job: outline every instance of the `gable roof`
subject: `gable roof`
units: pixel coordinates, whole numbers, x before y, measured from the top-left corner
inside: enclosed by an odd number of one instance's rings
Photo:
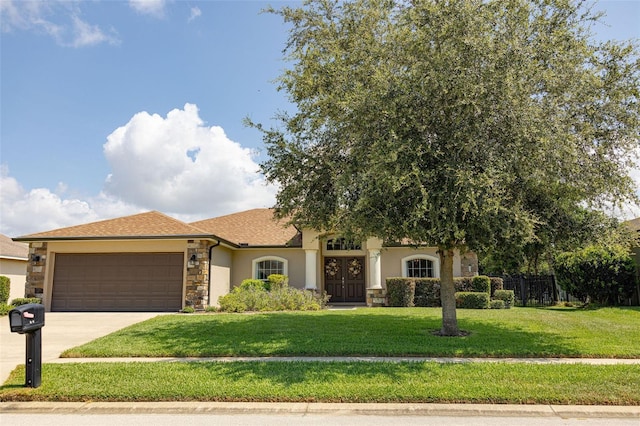
[[[25,244],[14,241],[9,237],[0,233],[0,258],[4,258],[20,260],[28,260],[29,247]]]
[[[286,246],[301,247],[301,234],[294,226],[288,225],[283,221],[278,222],[274,219],[274,209],[260,208],[191,223],[191,225],[210,233],[239,246],[260,246],[264,247],[279,246]]]
[[[155,238],[183,238],[187,237],[200,238],[213,238],[213,236],[200,229],[156,211],[143,213],[112,219],[58,229],[40,233],[31,234],[14,239],[14,241],[74,240],[79,239],[123,239],[132,238],[136,239]]]

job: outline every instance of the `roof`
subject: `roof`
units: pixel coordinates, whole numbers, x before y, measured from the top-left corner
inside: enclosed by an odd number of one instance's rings
[[[0,234],[0,258],[7,258],[24,260],[28,260],[29,246],[25,244],[13,241],[10,237]]]
[[[300,232],[293,226],[287,224],[283,221],[275,221],[273,209],[262,208],[237,213],[191,223],[191,225],[240,246],[301,246],[301,239]]]
[[[156,211],[149,212],[107,220],[53,230],[45,232],[26,235],[14,239],[14,241],[35,241],[58,240],[89,239],[162,238],[195,237],[215,237],[195,227]]]
[[[624,223],[630,230],[635,231],[640,231],[640,217],[638,218],[632,219],[624,222]]]

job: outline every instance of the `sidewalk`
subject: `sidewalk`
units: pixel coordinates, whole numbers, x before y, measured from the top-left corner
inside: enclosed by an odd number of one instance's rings
[[[0,404],[0,413],[63,414],[239,414],[299,414],[403,416],[496,417],[537,417],[565,419],[570,418],[613,418],[640,419],[640,407],[632,406],[605,406],[478,404],[396,403],[280,403],[214,402],[188,401],[186,402],[8,402]]]

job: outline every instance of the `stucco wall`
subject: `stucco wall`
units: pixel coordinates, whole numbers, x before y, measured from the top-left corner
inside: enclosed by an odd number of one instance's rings
[[[289,278],[289,286],[297,288],[304,288],[305,284],[305,251],[299,248],[276,248],[272,249],[244,249],[236,250],[233,254],[233,262],[231,278],[232,286],[238,286],[244,279],[253,278],[252,264],[254,259],[269,256],[273,256],[283,258],[288,261],[288,269],[287,274]]]
[[[229,293],[231,287],[231,283],[232,251],[226,247],[218,246],[212,249],[211,257],[210,292],[210,306],[219,306],[218,301],[219,297]]]
[[[7,276],[10,280],[10,292],[8,302],[14,299],[24,297],[25,293],[25,288],[27,265],[27,260],[7,259],[0,259],[0,275]]]
[[[403,269],[402,259],[409,256],[424,254],[438,259],[439,257],[436,248],[431,248],[417,249],[409,247],[390,247],[388,248],[384,248],[381,253],[382,259],[381,263],[382,275],[382,284],[385,285],[386,278],[391,277],[401,277],[403,274],[402,267]],[[459,254],[457,251],[454,256],[454,262],[453,266],[454,276],[461,276],[461,259]]]

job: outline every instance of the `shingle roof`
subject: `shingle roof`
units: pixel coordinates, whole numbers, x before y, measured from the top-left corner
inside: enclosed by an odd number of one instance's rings
[[[301,246],[301,236],[296,228],[283,222],[279,222],[274,219],[274,209],[255,209],[219,217],[191,223],[191,225],[213,234],[232,243],[242,246],[246,244],[250,246]]]
[[[204,231],[195,227],[156,211],[152,211],[144,213],[58,229],[40,233],[25,235],[14,240],[33,241],[53,239],[89,239],[124,238],[128,237],[141,238],[182,237],[186,236],[195,237],[213,237]]]
[[[630,230],[635,231],[640,231],[640,217],[638,218],[632,219],[624,222],[624,223]]]
[[[4,258],[21,259],[27,260],[28,258],[29,248],[27,244],[25,244],[13,241],[10,237],[0,234],[0,257]]]

